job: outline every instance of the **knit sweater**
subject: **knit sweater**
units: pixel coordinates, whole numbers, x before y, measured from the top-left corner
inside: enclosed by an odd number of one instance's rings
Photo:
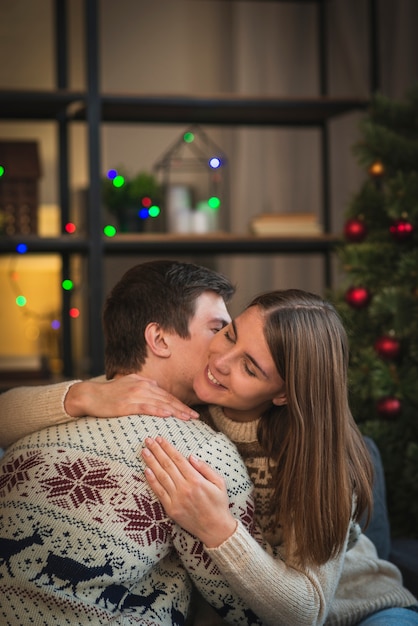
[[[391,564],[378,559],[373,545],[365,536],[361,536],[355,548],[320,567],[301,571],[280,560],[280,534],[276,530],[268,513],[271,494],[271,476],[267,459],[258,445],[256,437],[257,422],[239,423],[229,420],[219,408],[211,407],[209,422],[214,429],[224,432],[238,447],[255,485],[257,519],[273,547],[266,545],[258,546],[241,524],[234,535],[218,548],[206,550],[232,586],[265,623],[280,626],[327,623],[340,626],[355,624],[363,616],[387,606],[407,606],[415,603],[416,599],[401,585],[400,572]],[[16,418],[10,426],[9,439],[54,421],[63,422],[72,419],[64,412],[63,399],[68,388],[68,383],[49,387],[41,393],[32,389],[17,389],[0,396],[0,413],[13,414],[13,408],[17,408]],[[32,401],[29,410],[29,423],[24,423],[19,415],[19,406],[24,404],[24,399]],[[7,428],[3,427],[0,442],[4,444],[4,436]],[[216,623],[207,617],[207,624]],[[187,558],[184,551],[181,558]]]
[[[208,600],[233,624],[261,624],[228,584],[210,558],[201,543],[170,521],[144,478],[144,465],[140,453],[145,437],[161,435],[171,441],[186,455],[198,455],[225,476],[232,512],[239,521],[238,536],[245,531],[242,524],[251,529],[253,516],[252,487],[243,464],[235,448],[223,434],[214,432],[202,422],[184,422],[176,419],[164,420],[148,416],[131,416],[112,419],[83,418],[68,424],[49,427],[19,440],[7,450],[0,467],[0,623],[5,626],[83,624],[139,624],[160,626],[184,623],[190,600],[190,578]],[[173,551],[177,546],[182,557],[178,558]]]
[[[378,558],[375,547],[365,535],[361,534],[358,541],[351,549],[344,552],[341,576],[327,615],[326,624],[338,626],[350,626],[356,624],[364,617],[376,611],[390,607],[405,607],[417,603],[416,598],[403,586],[400,572],[393,564]],[[236,445],[247,467],[251,479],[255,487],[255,499],[256,519],[272,546],[277,546],[281,540],[280,532],[276,530],[268,512],[273,491],[272,478],[268,460],[257,441],[257,431],[258,421],[241,423],[228,419],[220,407],[210,407],[210,413],[203,418],[213,428],[226,434]],[[261,571],[253,562],[253,575],[250,580],[243,581],[240,573],[242,566],[239,556],[232,551],[219,552],[215,549],[208,552],[231,583],[246,598],[246,586],[250,587],[252,592],[263,594],[268,583],[270,602],[280,591],[281,580],[268,575],[266,569],[264,577],[260,575]],[[327,565],[318,567],[316,573],[319,580],[334,574]],[[288,624],[300,624],[290,620]]]

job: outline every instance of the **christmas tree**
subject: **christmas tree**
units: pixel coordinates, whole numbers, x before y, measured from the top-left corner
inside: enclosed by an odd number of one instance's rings
[[[361,139],[354,148],[356,156],[367,174],[359,192],[353,197],[347,211],[343,242],[337,251],[344,273],[342,289],[334,294],[337,307],[344,320],[350,338],[350,400],[353,414],[362,432],[374,439],[381,453],[386,476],[388,507],[393,536],[418,537],[418,88],[412,88],[403,101],[395,101],[378,94],[372,98],[371,105],[360,127]]]

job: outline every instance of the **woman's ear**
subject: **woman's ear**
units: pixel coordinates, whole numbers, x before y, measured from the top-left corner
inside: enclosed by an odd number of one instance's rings
[[[272,403],[277,406],[282,406],[286,404],[287,404],[287,397],[285,392],[284,392],[280,394],[273,398]]]
[[[147,325],[145,331],[145,340],[147,344],[149,350],[155,355],[161,358],[167,358],[171,356],[171,349],[169,344],[166,340],[166,336],[165,332],[158,323],[152,322]]]

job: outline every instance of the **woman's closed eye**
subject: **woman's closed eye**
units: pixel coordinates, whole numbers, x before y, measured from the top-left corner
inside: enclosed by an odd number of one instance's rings
[[[224,334],[225,338],[231,343],[235,343],[235,338],[233,337],[232,336],[230,332],[226,329],[223,334]]]
[[[243,366],[245,371],[248,375],[252,377],[256,377],[256,373],[251,369],[249,367],[246,359],[243,359]]]
[[[256,377],[256,373],[254,372],[252,368],[250,368],[248,364],[248,360],[245,356],[242,360],[243,367],[245,372],[250,376],[252,377]],[[224,330],[224,335],[227,341],[233,344],[237,343],[236,342],[236,338],[228,331],[230,330]]]

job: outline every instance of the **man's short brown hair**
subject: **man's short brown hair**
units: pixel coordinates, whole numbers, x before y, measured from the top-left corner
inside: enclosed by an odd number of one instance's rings
[[[145,362],[146,354],[145,330],[147,325],[152,322],[158,323],[164,329],[175,333],[184,338],[189,337],[189,324],[195,313],[196,301],[203,292],[212,291],[222,297],[227,304],[235,290],[230,281],[218,272],[194,264],[167,260],[158,260],[143,263],[133,267],[125,273],[109,294],[104,309],[103,322],[106,346],[105,351],[105,369],[107,378],[112,378],[117,374],[127,374],[140,371]]]

